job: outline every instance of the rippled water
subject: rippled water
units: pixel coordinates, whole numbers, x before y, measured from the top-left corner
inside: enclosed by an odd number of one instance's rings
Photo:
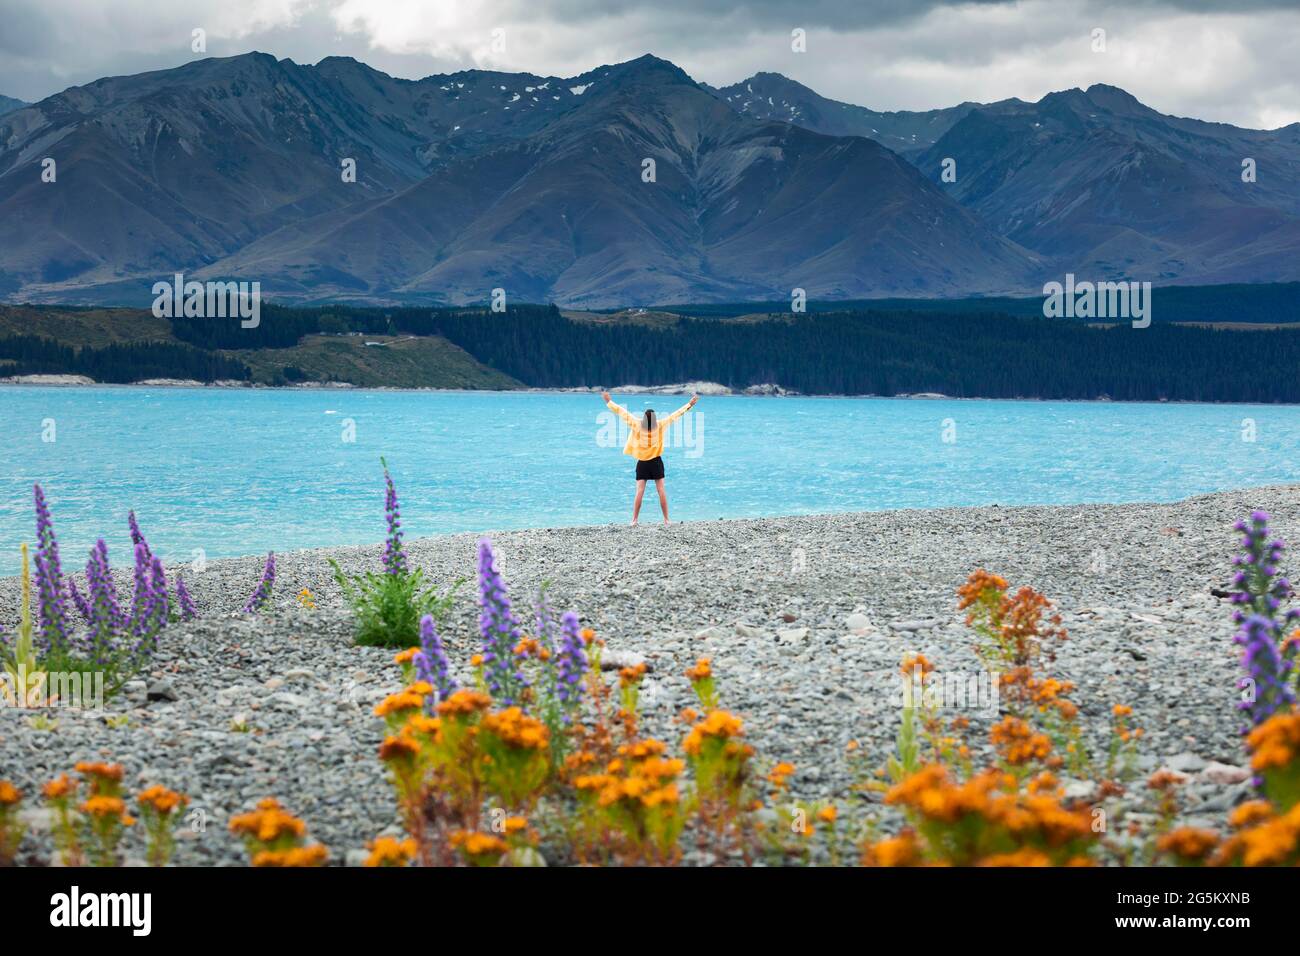
[[[386,455],[401,496],[405,529],[411,536],[470,530],[623,522],[629,519],[633,463],[613,440],[606,410],[596,396],[570,394],[198,389],[2,387],[0,402],[0,573],[15,573],[18,542],[32,539],[31,483],[41,481],[51,501],[66,560],[80,556],[102,535],[116,554],[127,552],[126,511],[134,507],[153,546],[171,561],[188,560],[197,548],[211,557],[380,540],[383,536],[381,457]],[[1300,407],[868,399],[704,397],[665,456],[673,518],[679,520],[983,504],[1156,501],[1248,485],[1294,481],[1300,446]],[[637,412],[651,404],[662,413],[673,410],[677,397],[615,396]],[[658,520],[652,489],[642,518]]]

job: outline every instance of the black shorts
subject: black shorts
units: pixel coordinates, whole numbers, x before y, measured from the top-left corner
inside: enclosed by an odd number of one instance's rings
[[[666,476],[663,460],[661,455],[649,460],[637,460],[635,476],[637,480],[645,480],[649,481],[662,479]]]

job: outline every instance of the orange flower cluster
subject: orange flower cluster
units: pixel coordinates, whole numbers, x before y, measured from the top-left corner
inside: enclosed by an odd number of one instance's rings
[[[450,835],[449,841],[453,847],[460,851],[465,860],[473,865],[483,866],[496,864],[509,849],[505,841],[496,836],[475,831],[457,830]]]
[[[491,699],[487,694],[477,691],[466,689],[461,689],[456,691],[445,700],[439,703],[436,708],[437,713],[443,717],[468,716],[488,709],[491,705]]]
[[[483,732],[491,734],[506,745],[520,749],[537,750],[547,747],[549,740],[549,730],[540,720],[527,716],[520,707],[511,707],[501,711],[490,713],[483,717],[480,727]]]
[[[864,849],[861,860],[862,866],[875,867],[908,867],[921,865],[923,861],[921,845],[915,830],[906,827],[897,837],[888,838],[868,844]]]
[[[1053,709],[1061,718],[1072,721],[1078,712],[1077,706],[1065,696],[1075,689],[1073,682],[1063,681],[1050,677],[1040,679],[1032,679],[1026,683],[1026,690],[1029,700],[1036,705],[1042,714]]]
[[[640,662],[634,665],[625,667],[619,670],[620,688],[627,689],[641,682],[647,671],[647,666],[645,662]]]
[[[942,765],[929,765],[888,790],[884,802],[905,807],[914,815],[926,844],[939,861],[963,865],[980,864],[1027,848],[1045,854],[1053,864],[1086,862],[1087,853],[1094,838],[1088,809],[1063,806],[1055,796],[1042,793],[1021,794],[1014,778],[992,770],[960,782],[954,782]],[[900,847],[886,847],[883,854],[905,860]],[[879,846],[868,848],[868,855],[879,860],[882,852]]]
[[[1046,735],[1035,732],[1027,722],[1019,718],[1009,715],[991,729],[991,740],[1006,763],[1012,766],[1023,766],[1030,763],[1048,761],[1051,755],[1051,741]]]
[[[302,841],[306,833],[306,826],[302,821],[286,811],[275,798],[266,798],[259,802],[255,811],[232,818],[229,824],[230,832],[244,837],[253,867],[307,867],[324,865],[328,854],[323,846],[303,846]]]
[[[580,775],[574,778],[573,786],[586,811],[588,829],[602,836],[599,842],[607,843],[609,835],[617,835],[616,844],[630,860],[663,863],[676,859],[678,852],[676,843],[687,816],[677,782],[686,767],[682,759],[666,758],[667,746],[661,741],[647,739],[619,746],[618,759],[612,760],[602,773]]]
[[[731,739],[743,735],[743,726],[741,720],[728,712],[720,710],[715,710],[710,712],[706,718],[692,727],[683,743],[683,749],[689,756],[698,756],[706,743],[711,740],[727,742],[728,747],[741,747]],[[747,755],[752,754],[752,749],[748,749]]]
[[[61,774],[59,777],[45,784],[42,789],[43,796],[48,800],[54,801],[64,799],[74,793],[77,787],[77,783],[73,781],[65,774]]]
[[[1214,832],[1203,828],[1181,827],[1161,836],[1157,839],[1156,848],[1158,853],[1173,856],[1182,864],[1195,864],[1203,862],[1219,843],[1219,836]]]
[[[1300,712],[1283,712],[1274,715],[1253,729],[1247,737],[1247,743],[1252,753],[1251,766],[1258,774],[1287,767],[1300,755]]]
[[[901,673],[906,677],[910,679],[917,677],[923,682],[927,676],[935,670],[935,666],[923,655],[919,653],[911,657],[905,658],[900,667]]]
[[[713,677],[710,657],[702,657],[697,660],[696,664],[685,672],[685,676],[692,682],[702,681]]]
[[[252,866],[260,868],[304,868],[324,866],[328,859],[328,851],[320,844],[303,847],[295,847],[284,850],[263,850],[254,854],[251,861]]]
[[[272,797],[259,802],[255,811],[232,818],[229,824],[230,831],[261,843],[270,844],[277,843],[287,838],[296,839],[305,836],[306,826],[302,821],[286,811],[276,799]]]
[[[1221,843],[1210,862],[1215,865],[1274,866],[1294,866],[1300,863],[1300,803],[1280,813],[1270,804],[1264,801],[1253,801],[1237,807],[1229,822],[1240,829]]]
[[[416,840],[409,838],[401,840],[388,836],[379,836],[367,846],[370,852],[364,863],[365,867],[403,867],[416,858],[418,850]]]
[[[76,763],[74,769],[89,782],[92,793],[97,793],[114,791],[123,779],[123,767],[119,764],[107,764],[100,762],[83,762]]]
[[[550,651],[541,645],[535,637],[524,637],[519,640],[514,648],[514,655],[522,657],[532,657],[541,661],[546,661],[550,659],[551,655]]]
[[[135,821],[126,811],[126,804],[121,797],[97,795],[89,797],[79,808],[89,816],[99,821],[114,821],[126,826],[134,825]]]
[[[147,806],[160,815],[165,817],[175,810],[188,804],[188,797],[159,785],[155,785],[138,794],[137,800],[143,806]]]
[[[796,769],[794,765],[787,762],[782,762],[775,765],[767,774],[767,779],[777,793],[784,791],[788,785],[789,777],[793,775]]]
[[[1008,584],[1004,578],[978,568],[957,591],[959,598],[958,610],[967,610],[967,624],[994,641],[995,647],[988,649],[1007,667],[1028,667],[1040,653],[1045,641],[1066,639],[1068,633],[1062,628],[1059,614],[1043,619],[1052,605],[1049,600],[1028,586],[1024,586],[1012,596],[1007,596]]]
[[[17,853],[23,834],[24,826],[19,822],[17,808],[22,799],[22,794],[10,781],[0,780],[0,866],[9,865]]]
[[[433,690],[427,683],[417,682],[396,693],[389,695],[375,707],[374,714],[399,725],[411,713],[423,711],[425,698]]]

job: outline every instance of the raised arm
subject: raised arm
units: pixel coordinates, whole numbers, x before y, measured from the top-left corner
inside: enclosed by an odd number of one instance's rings
[[[698,400],[698,395],[693,395],[689,402],[671,414],[661,421],[661,426],[666,427],[686,413]]]
[[[626,424],[635,429],[639,424],[638,419],[633,416],[623,407],[612,401],[609,391],[603,391],[601,394],[604,401],[609,409],[617,414]]]

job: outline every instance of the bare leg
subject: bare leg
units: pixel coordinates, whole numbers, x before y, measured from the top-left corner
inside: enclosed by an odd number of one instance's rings
[[[631,524],[636,527],[638,520],[646,484],[646,480],[636,480],[636,491],[635,495],[632,520]]]
[[[656,486],[665,525],[669,523],[669,510],[664,479],[660,478],[655,481]]]

